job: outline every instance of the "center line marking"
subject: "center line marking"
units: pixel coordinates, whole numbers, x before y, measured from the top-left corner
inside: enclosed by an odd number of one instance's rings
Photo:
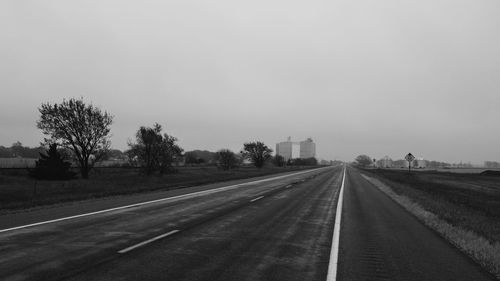
[[[332,242],[332,248],[330,254],[330,259],[328,268],[327,281],[335,281],[337,276],[338,257],[339,245],[340,232],[341,222],[341,216],[343,201],[344,186],[345,182],[346,168],[345,163],[344,165],[343,178],[340,190],[338,203],[337,205],[333,237]]]
[[[264,198],[264,196],[260,196],[260,197],[255,198],[251,200],[250,201],[250,202],[254,202],[263,198]]]
[[[166,237],[174,234],[180,231],[181,230],[173,230],[169,232],[155,237],[137,244],[127,248],[118,251],[118,253],[123,254],[153,242]]]

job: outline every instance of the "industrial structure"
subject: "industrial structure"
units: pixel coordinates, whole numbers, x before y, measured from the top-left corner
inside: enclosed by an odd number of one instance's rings
[[[299,152],[298,157],[302,159],[311,158],[316,157],[316,146],[312,139],[310,138],[300,142],[293,142],[289,136],[287,141],[281,142],[276,144],[276,154],[281,156],[287,161],[295,157],[293,156],[298,154],[296,153]],[[299,151],[297,151],[296,151],[297,147]]]
[[[302,141],[300,143],[300,158],[303,159],[310,158],[314,158],[316,155],[316,146],[312,139],[310,138],[306,139],[308,140]]]
[[[388,156],[385,156],[385,157],[379,160],[375,163],[376,167],[383,168],[391,168],[393,167],[393,163],[392,159]]]
[[[418,157],[412,162],[414,163],[412,163],[415,168],[426,168],[427,164],[427,163],[424,159],[423,157]]]
[[[288,137],[287,141],[281,142],[276,144],[276,154],[281,156],[283,157],[285,161],[287,161],[292,158],[293,144],[292,140],[291,142],[291,137]]]

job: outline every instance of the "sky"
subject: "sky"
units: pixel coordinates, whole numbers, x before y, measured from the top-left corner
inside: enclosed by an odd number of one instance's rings
[[[485,160],[500,160],[500,2],[496,0],[433,0],[406,1],[396,0],[340,0],[334,1],[258,0],[248,1],[226,0],[133,1],[127,0],[67,0],[33,1],[4,0],[0,2],[0,145],[9,146],[17,140],[28,146],[37,146],[44,137],[36,125],[39,115],[38,108],[43,102],[58,103],[64,99],[80,98],[114,115],[111,141],[114,148],[125,150],[140,126],[162,125],[165,132],[176,137],[184,150],[203,149],[214,151],[224,148],[240,151],[244,142],[260,140],[271,147],[290,136],[295,142],[311,137],[316,143],[318,158],[350,161],[362,153],[378,159],[387,155],[394,159],[402,159],[407,152],[431,160],[480,163]]]

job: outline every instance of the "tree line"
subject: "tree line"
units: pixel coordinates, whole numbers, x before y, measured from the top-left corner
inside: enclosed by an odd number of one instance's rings
[[[111,150],[110,132],[113,119],[112,115],[91,104],[84,103],[83,98],[78,99],[72,98],[58,103],[44,103],[38,108],[40,117],[35,124],[45,136],[41,146],[36,150],[40,157],[32,174],[34,177],[54,179],[58,177],[62,179],[71,178],[75,175],[69,172],[69,159],[77,163],[82,178],[88,178],[96,163],[104,159],[113,153],[117,154],[116,150]],[[141,126],[135,134],[135,140],[128,143],[129,148],[125,153],[131,164],[142,168],[145,174],[150,175],[154,173],[164,174],[175,171],[175,164],[185,157],[186,163],[203,163],[206,159],[190,154],[183,155],[184,150],[177,144],[178,139],[163,132],[162,126],[157,123],[151,127]],[[273,150],[260,141],[253,141],[243,144],[243,149],[237,154],[228,149],[222,149],[213,154],[213,158],[220,168],[227,170],[238,166],[244,161],[248,161],[258,168],[262,168],[265,164],[271,161],[280,167],[285,164],[281,156],[272,156]],[[289,165],[317,165],[316,159],[294,159]]]
[[[369,155],[362,154],[355,158],[354,164],[361,167],[375,166],[383,168],[389,168],[393,167],[400,168],[408,168],[408,161],[403,159],[393,160],[390,158],[376,159],[372,159]],[[426,168],[432,169],[453,168],[471,168],[474,166],[470,163],[449,163],[440,161],[428,160],[419,160],[423,163],[421,163],[417,160],[413,160],[411,164],[412,167],[418,168],[422,166]],[[500,163],[493,161],[484,161],[484,167],[489,168],[500,168]]]
[[[24,146],[21,142],[18,141],[14,143],[9,147],[0,146],[0,158],[14,158],[18,157],[25,158],[38,158],[40,152],[44,152],[45,150],[43,146],[32,148]]]

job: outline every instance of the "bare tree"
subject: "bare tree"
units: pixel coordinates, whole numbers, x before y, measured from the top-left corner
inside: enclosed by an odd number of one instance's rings
[[[273,150],[268,147],[263,143],[259,141],[255,142],[246,143],[245,142],[243,151],[240,153],[244,156],[243,157],[248,159],[258,168],[262,168],[266,161],[272,158],[271,152],[272,154]]]
[[[178,139],[165,133],[163,137],[159,146],[158,163],[158,167],[160,174],[165,174],[163,173],[173,170],[172,164],[178,162],[178,161],[182,155],[183,149],[179,146],[176,143]]]
[[[228,170],[233,168],[237,166],[238,162],[238,160],[235,154],[231,150],[227,149],[222,149],[218,151],[217,151],[215,155],[216,160],[221,168],[224,170]]]
[[[136,143],[129,143],[130,148],[127,152],[130,159],[136,159],[139,164],[143,167],[146,174],[151,174],[157,170],[162,174],[172,168],[172,163],[178,160],[178,158],[182,155],[183,149],[176,144],[177,139],[175,137],[165,134],[161,135],[162,128],[160,124],[156,124],[151,128],[142,126],[136,133]]]
[[[55,143],[67,149],[71,150],[80,166],[80,171],[83,178],[88,178],[89,172],[94,166],[94,164],[103,158],[109,149],[110,145],[109,135],[113,117],[106,112],[90,104],[85,104],[83,99],[76,99],[72,98],[68,100],[64,100],[60,105],[56,103],[52,104],[48,103],[42,104],[39,110],[41,116],[37,122],[37,126],[46,135],[51,138],[44,138],[45,144],[51,144]]]

